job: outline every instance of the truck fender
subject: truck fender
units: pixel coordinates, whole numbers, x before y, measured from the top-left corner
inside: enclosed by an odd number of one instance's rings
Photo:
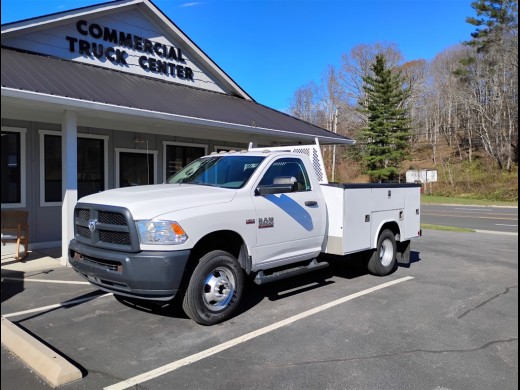
[[[378,240],[380,235],[383,230],[388,229],[393,231],[394,233],[395,239],[398,243],[400,240],[400,227],[398,223],[394,220],[385,220],[381,222],[376,230],[377,234],[374,234],[371,249],[376,249],[378,244]]]

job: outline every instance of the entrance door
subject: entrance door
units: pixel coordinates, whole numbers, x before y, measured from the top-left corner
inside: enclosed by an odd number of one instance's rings
[[[118,155],[117,180],[117,187],[123,187],[153,184],[155,183],[155,154],[144,151],[140,152],[116,150]]]
[[[206,146],[198,145],[174,144],[166,144],[165,149],[166,162],[165,173],[165,181],[179,171],[185,166],[198,158],[207,154]]]

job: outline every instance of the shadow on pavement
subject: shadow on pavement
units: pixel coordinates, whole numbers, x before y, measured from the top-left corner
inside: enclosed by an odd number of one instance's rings
[[[24,291],[24,272],[11,270],[6,270],[2,269],[1,274],[2,279],[1,282],[1,301],[2,303],[6,301],[16,295]]]

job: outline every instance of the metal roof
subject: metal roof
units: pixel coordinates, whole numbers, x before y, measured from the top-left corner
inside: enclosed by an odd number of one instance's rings
[[[352,144],[353,140],[255,102],[232,96],[123,72],[46,56],[18,51],[2,47],[1,52],[1,85],[3,89],[32,92],[50,96],[77,99],[82,101],[176,115],[201,119],[210,122],[228,123],[232,125],[249,126],[254,134],[254,128],[265,130],[281,131],[298,135],[317,137],[322,142],[331,143]]]

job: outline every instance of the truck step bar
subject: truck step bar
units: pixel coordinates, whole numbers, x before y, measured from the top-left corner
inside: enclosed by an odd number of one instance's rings
[[[254,280],[257,285],[260,285],[271,282],[299,275],[316,270],[325,268],[329,266],[329,262],[319,262],[315,259],[312,259],[309,264],[281,270],[274,272],[271,274],[265,275],[263,270],[259,271]]]

